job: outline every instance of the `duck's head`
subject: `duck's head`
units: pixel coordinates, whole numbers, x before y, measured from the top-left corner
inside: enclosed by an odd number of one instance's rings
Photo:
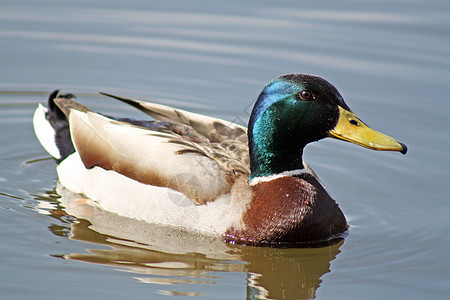
[[[407,150],[405,145],[390,137],[372,129],[365,124],[351,111],[338,91],[332,84],[320,77],[307,74],[289,74],[280,76],[273,80],[264,88],[255,104],[250,118],[248,131],[251,163],[251,178],[269,175],[303,168],[302,159],[302,151],[306,144],[327,137],[331,137],[354,143],[367,148],[385,151],[397,151],[405,154]]]

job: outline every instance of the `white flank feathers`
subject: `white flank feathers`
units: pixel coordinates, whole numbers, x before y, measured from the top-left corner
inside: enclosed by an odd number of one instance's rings
[[[57,171],[61,182],[65,187],[74,192],[83,194],[92,200],[91,204],[111,212],[127,217],[154,223],[182,227],[210,234],[221,234],[233,224],[239,221],[246,205],[236,205],[229,193],[212,202],[202,205],[195,205],[192,201],[182,194],[169,188],[159,187],[143,184],[115,172],[96,167],[89,169],[85,168],[78,154],[74,153],[67,158],[58,166]]]

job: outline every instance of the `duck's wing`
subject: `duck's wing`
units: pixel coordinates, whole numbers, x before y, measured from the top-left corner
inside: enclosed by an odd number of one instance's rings
[[[212,142],[221,142],[227,140],[237,140],[247,142],[247,130],[244,126],[220,119],[194,113],[164,105],[131,99],[104,93],[100,93],[100,94],[117,99],[134,107],[149,115],[157,120],[174,122],[191,126],[195,131],[204,136]]]
[[[214,200],[223,194],[228,193],[236,178],[243,174],[248,174],[248,169],[245,164],[237,160],[235,152],[225,142],[213,143],[205,139],[201,142],[194,142],[186,138],[177,130],[171,130],[168,126],[164,132],[152,130],[106,117],[91,111],[73,100],[60,98],[54,100],[57,104],[68,117],[72,141],[86,168],[100,167],[106,170],[111,170],[142,183],[169,188],[180,192],[199,204]],[[173,125],[178,128],[183,124]]]

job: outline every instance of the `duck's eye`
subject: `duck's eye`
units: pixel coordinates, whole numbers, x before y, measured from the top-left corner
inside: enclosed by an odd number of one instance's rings
[[[300,91],[298,94],[299,99],[304,100],[310,100],[314,99],[314,97],[313,93],[309,90],[305,90],[307,89]]]

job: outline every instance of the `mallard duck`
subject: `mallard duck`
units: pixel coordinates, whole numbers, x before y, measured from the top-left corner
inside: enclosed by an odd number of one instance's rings
[[[155,119],[144,121],[113,117],[96,113],[74,101],[74,95],[54,91],[48,98],[48,109],[39,104],[33,119],[36,134],[43,147],[57,160],[57,171],[61,184],[70,191],[84,195],[91,204],[123,216],[160,224],[183,227],[209,234],[220,234],[228,242],[255,245],[283,246],[326,243],[343,237],[348,225],[343,213],[302,158],[303,149],[309,143],[329,136],[375,150],[396,151],[406,154],[407,147],[393,138],[371,129],[352,112],[336,88],[322,77],[306,74],[288,74],[277,77],[266,85],[254,105],[247,128],[227,121],[157,104],[129,99],[102,93],[137,108]]]

